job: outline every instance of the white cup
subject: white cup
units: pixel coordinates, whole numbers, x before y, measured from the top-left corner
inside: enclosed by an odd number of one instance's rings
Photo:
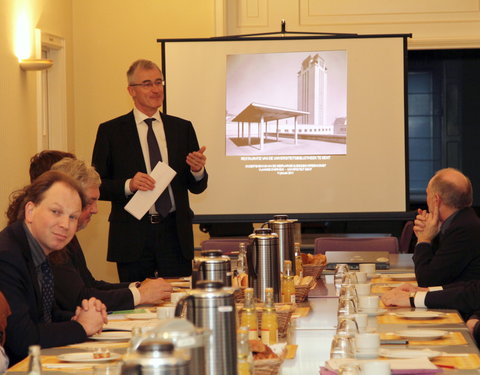
[[[380,347],[380,335],[377,333],[367,332],[363,332],[356,335],[355,340],[355,344],[356,350],[355,357],[359,359],[369,359],[378,358],[379,351]]]
[[[357,334],[355,337],[355,341],[356,347],[358,351],[365,351],[378,349],[380,346],[380,337],[379,333],[369,332],[364,332]]]
[[[359,265],[359,271],[361,272],[365,272],[368,276],[368,274],[372,274],[376,272],[376,267],[374,263],[362,263],[360,264]]]
[[[363,296],[370,295],[371,289],[371,284],[369,283],[358,283],[360,284],[355,284],[355,288],[357,293],[357,296]]]
[[[379,296],[377,295],[363,295],[358,297],[359,301],[359,305],[360,309],[371,310],[377,310],[379,307]]]
[[[362,271],[358,271],[356,272],[357,282],[360,283],[366,283],[367,281],[367,272]]]
[[[180,299],[187,295],[187,293],[185,292],[174,292],[172,293],[171,294],[171,303],[174,305],[176,305]]]
[[[172,304],[168,304],[161,306],[157,307],[156,311],[157,313],[157,318],[160,319],[167,319],[174,318],[175,310],[175,308],[176,306]]]
[[[384,360],[385,361],[366,361],[361,364],[361,371],[362,375],[391,375],[390,363],[389,362]]]

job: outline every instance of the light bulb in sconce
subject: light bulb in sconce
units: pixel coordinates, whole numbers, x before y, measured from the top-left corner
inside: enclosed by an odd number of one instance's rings
[[[37,71],[44,70],[48,69],[53,66],[53,60],[49,59],[41,59],[29,58],[27,59],[21,59],[19,60],[19,64],[22,70],[29,71]]]

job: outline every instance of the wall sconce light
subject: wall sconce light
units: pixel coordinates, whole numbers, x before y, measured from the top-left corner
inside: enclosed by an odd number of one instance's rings
[[[47,59],[43,59],[29,58],[27,59],[21,59],[19,60],[19,64],[22,70],[29,71],[37,71],[44,70],[48,69],[53,66],[53,60]]]

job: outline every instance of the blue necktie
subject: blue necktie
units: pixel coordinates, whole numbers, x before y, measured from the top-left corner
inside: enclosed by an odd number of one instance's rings
[[[52,313],[54,298],[54,280],[52,271],[49,264],[46,259],[40,266],[41,271],[43,280],[42,291],[42,298],[43,318],[45,323],[49,323],[52,322]]]
[[[159,148],[158,143],[153,130],[152,123],[155,119],[153,118],[149,118],[144,120],[148,127],[147,136],[147,141],[149,152],[151,171],[156,166],[159,161],[162,161],[161,153]],[[155,203],[155,207],[157,211],[162,217],[166,217],[170,211],[172,207],[172,205],[167,187],[161,194]]]

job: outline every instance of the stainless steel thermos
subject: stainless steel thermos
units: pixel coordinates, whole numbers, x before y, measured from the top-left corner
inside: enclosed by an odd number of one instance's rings
[[[280,261],[278,245],[278,235],[269,228],[256,229],[249,237],[251,241],[247,247],[248,274],[249,272],[248,285],[254,289],[255,297],[265,302],[266,293],[265,292],[266,288],[273,288],[274,292],[274,302],[280,302],[280,288],[281,282],[280,265]]]
[[[197,281],[197,288],[187,292],[189,294],[178,301],[176,308],[175,316],[180,316],[185,305],[186,307],[186,318],[198,327],[200,327],[210,330],[211,334],[207,342],[206,353],[206,373],[209,375],[237,375],[237,350],[236,327],[236,314],[233,293],[233,289],[223,287],[223,283],[219,281]]]
[[[203,280],[218,280],[223,282],[224,286],[232,286],[232,277],[231,262],[229,257],[223,254],[221,250],[203,250],[200,257],[195,257],[192,262],[192,288],[196,288],[197,282]]]

